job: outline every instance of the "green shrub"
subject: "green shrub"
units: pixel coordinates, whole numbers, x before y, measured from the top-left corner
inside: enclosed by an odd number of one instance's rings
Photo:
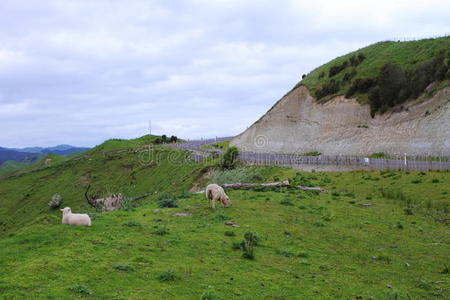
[[[277,248],[276,252],[278,255],[289,258],[294,257],[295,257],[297,256],[293,253],[286,250],[278,250]]]
[[[230,147],[229,147],[223,155],[220,164],[221,169],[224,170],[230,170],[236,168],[238,161],[239,150],[234,146]]]
[[[73,292],[75,293],[82,294],[91,295],[93,294],[86,286],[78,284],[77,284],[70,286],[68,289]]]
[[[409,205],[410,204],[412,203],[412,200],[404,194],[402,190],[394,188],[385,188],[380,190],[382,197],[387,199],[396,200],[403,202]]]
[[[280,201],[280,204],[287,206],[292,206],[294,205],[289,198],[285,197],[287,198],[284,198],[284,199]]]
[[[184,190],[176,197],[182,199],[187,199],[191,197],[193,195],[188,192],[189,191]]]
[[[354,69],[350,72],[345,73],[343,77],[343,81],[346,82],[350,81],[354,76],[356,76],[357,73],[356,70],[355,71]]]
[[[335,80],[336,79],[331,79],[330,81],[324,84],[316,91],[315,95],[317,99],[320,99],[329,95],[331,95],[336,93],[339,91],[341,83],[340,82]]]
[[[356,93],[367,93],[376,83],[376,78],[359,78],[354,80],[347,91],[345,95],[345,97],[349,98],[352,96]]]
[[[136,207],[137,207],[140,205],[134,201],[130,201],[128,197],[124,197],[124,201],[123,201],[121,206],[120,209],[124,211],[135,211]]]
[[[325,225],[325,224],[319,221],[316,222],[311,225],[318,227],[324,227]]]
[[[157,226],[155,231],[153,233],[157,235],[163,236],[164,235],[169,234],[169,230],[170,231],[167,227],[163,226]]]
[[[378,152],[374,153],[370,155],[369,154],[369,158],[389,158],[389,156],[383,152]]]
[[[221,300],[222,298],[218,295],[217,295],[215,291],[211,290],[208,290],[203,293],[200,298],[202,300]]]
[[[215,220],[220,222],[223,221],[228,220],[231,218],[227,216],[224,211],[219,211],[215,216],[214,218]]]
[[[113,266],[113,268],[117,270],[127,272],[133,271],[136,269],[133,266],[125,263],[118,263]]]
[[[300,155],[302,156],[319,156],[323,154],[317,151],[313,151],[312,152],[308,152],[306,153]]]
[[[432,282],[428,280],[424,279],[420,280],[417,284],[417,287],[424,290],[428,290],[432,289]]]
[[[240,249],[242,249],[243,253],[242,257],[250,260],[254,259],[254,247],[258,245],[258,243],[259,239],[257,234],[253,232],[246,232],[244,235],[244,239],[240,244]]]
[[[174,281],[180,278],[176,275],[176,274],[174,270],[170,269],[167,270],[161,273],[158,277],[159,280],[163,282],[167,282]]]
[[[331,66],[329,72],[329,77],[332,77],[339,73],[343,70],[349,65],[348,61],[344,61],[342,64],[338,65]]]
[[[236,236],[235,232],[231,231],[225,231],[224,235],[227,236],[231,237]]]
[[[123,224],[124,226],[135,227],[140,227],[142,226],[140,222],[139,222],[135,220],[131,219],[129,220],[125,223]]]
[[[161,208],[174,208],[178,207],[178,205],[174,196],[166,193],[166,194],[161,195],[158,199],[158,206]]]
[[[241,243],[239,242],[233,242],[232,245],[232,249],[235,250],[240,250],[241,248]]]
[[[407,215],[413,215],[413,210],[410,208],[406,208],[405,210],[404,208],[404,213]]]

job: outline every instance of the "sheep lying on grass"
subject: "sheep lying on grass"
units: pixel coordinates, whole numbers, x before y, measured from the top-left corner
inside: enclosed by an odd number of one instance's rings
[[[91,226],[91,221],[90,217],[86,214],[74,214],[71,212],[71,208],[67,207],[63,208],[65,209],[59,209],[63,212],[62,223],[62,224],[78,226]]]
[[[206,198],[210,201],[210,204],[213,209],[215,208],[215,202],[219,200],[222,206],[223,207],[228,207],[232,204],[229,198],[225,193],[223,189],[223,188],[216,184],[209,184],[206,189],[205,194],[206,194]]]

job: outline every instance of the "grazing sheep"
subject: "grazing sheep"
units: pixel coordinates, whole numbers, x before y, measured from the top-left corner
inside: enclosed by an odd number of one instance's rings
[[[223,188],[216,184],[209,184],[206,189],[205,194],[206,194],[206,198],[210,201],[210,204],[213,209],[215,208],[215,201],[220,201],[222,207],[228,207],[232,205],[231,201],[224,191]]]
[[[86,214],[74,214],[71,212],[71,208],[67,207],[64,208],[59,210],[63,212],[62,223],[62,224],[78,226],[91,226],[91,221],[90,217]]]

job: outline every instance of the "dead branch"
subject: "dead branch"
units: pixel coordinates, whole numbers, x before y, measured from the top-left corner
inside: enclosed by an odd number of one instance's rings
[[[304,190],[313,190],[322,192],[325,191],[323,188],[319,187],[310,187],[302,186],[298,186],[299,189]]]
[[[289,182],[290,181],[286,180],[281,182],[267,183],[259,183],[261,184],[255,183],[247,183],[227,184],[223,184],[224,189],[225,188],[236,189],[251,187],[263,186],[264,187],[285,187],[289,186]]]
[[[144,194],[137,197],[133,198],[128,201],[132,201],[130,202],[135,201],[136,201],[147,197],[151,195],[151,193],[146,193],[148,194]]]

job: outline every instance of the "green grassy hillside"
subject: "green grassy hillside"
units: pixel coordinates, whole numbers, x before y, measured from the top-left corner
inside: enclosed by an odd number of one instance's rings
[[[0,174],[2,173],[6,173],[24,168],[24,167],[28,166],[28,164],[23,162],[13,161],[6,161],[1,164],[0,165]]]
[[[1,173],[0,179],[14,176],[18,176],[24,174],[40,169],[52,167],[61,163],[67,160],[66,157],[50,153],[40,157],[35,160],[20,162],[13,162],[10,164],[6,162],[0,166],[0,175]],[[5,168],[3,168],[5,163],[7,163]]]
[[[435,86],[434,90],[450,85],[450,36],[438,38],[404,42],[390,41],[377,43],[337,58],[319,67],[308,74],[299,84],[305,85],[321,101],[326,101],[337,95],[343,95],[349,92],[351,86],[360,79],[374,79],[372,85],[374,86],[382,68],[388,63],[398,66],[406,75],[407,81],[419,80],[419,85],[425,85],[429,82],[437,81],[440,83]],[[357,90],[350,94],[358,99],[362,103],[370,102],[368,94],[371,86],[367,80]],[[405,94],[403,101],[407,100],[408,96],[414,99],[418,91],[414,91],[413,95]],[[436,67],[431,63],[438,59],[439,55],[443,55],[443,59],[436,62]]]
[[[450,177],[448,172],[413,173],[395,172],[306,173],[278,167],[246,167],[231,171],[216,171],[213,175],[214,180],[248,181],[272,181],[288,179],[294,185],[322,186],[326,191],[322,193],[301,191],[295,188],[261,188],[227,191],[233,203],[232,208],[211,210],[203,194],[193,195],[186,192],[207,167],[189,162],[179,163],[182,151],[156,147],[149,152],[136,150],[149,142],[145,138],[129,141],[108,141],[76,159],[0,181],[2,233],[0,240],[0,298],[7,299],[352,299],[415,299],[445,298],[450,293],[448,228]],[[96,213],[84,202],[83,191],[88,182],[96,192],[121,192],[130,196],[158,192],[133,207],[127,206],[124,210],[106,213]],[[74,212],[89,212],[93,218],[93,226],[89,228],[71,227],[60,224],[60,213],[49,208],[47,203],[54,192],[63,196],[63,206],[71,206]],[[240,244],[246,232],[256,233],[259,238],[254,250],[254,259],[245,259]],[[178,203],[178,208],[158,208],[158,199],[162,193],[170,193]],[[226,226],[224,222],[233,222],[241,227]],[[186,217],[174,216],[175,213],[189,213]],[[158,160],[145,159],[145,152]]]
[[[156,147],[150,150],[140,148],[150,145],[154,137],[145,136],[134,140],[110,140],[90,150],[82,155],[69,160],[52,154],[38,164],[15,173],[0,181],[0,235],[8,233],[29,223],[37,216],[49,212],[55,215],[59,215],[59,211],[51,211],[47,205],[53,194],[61,194],[64,206],[71,206],[75,210],[84,210],[93,211],[86,202],[84,195],[87,185],[91,184],[91,195],[105,196],[111,193],[122,193],[129,198],[152,192],[174,191],[187,188],[196,177],[196,173],[202,167],[189,162],[183,163],[186,157],[184,153],[178,150],[160,147]]]

